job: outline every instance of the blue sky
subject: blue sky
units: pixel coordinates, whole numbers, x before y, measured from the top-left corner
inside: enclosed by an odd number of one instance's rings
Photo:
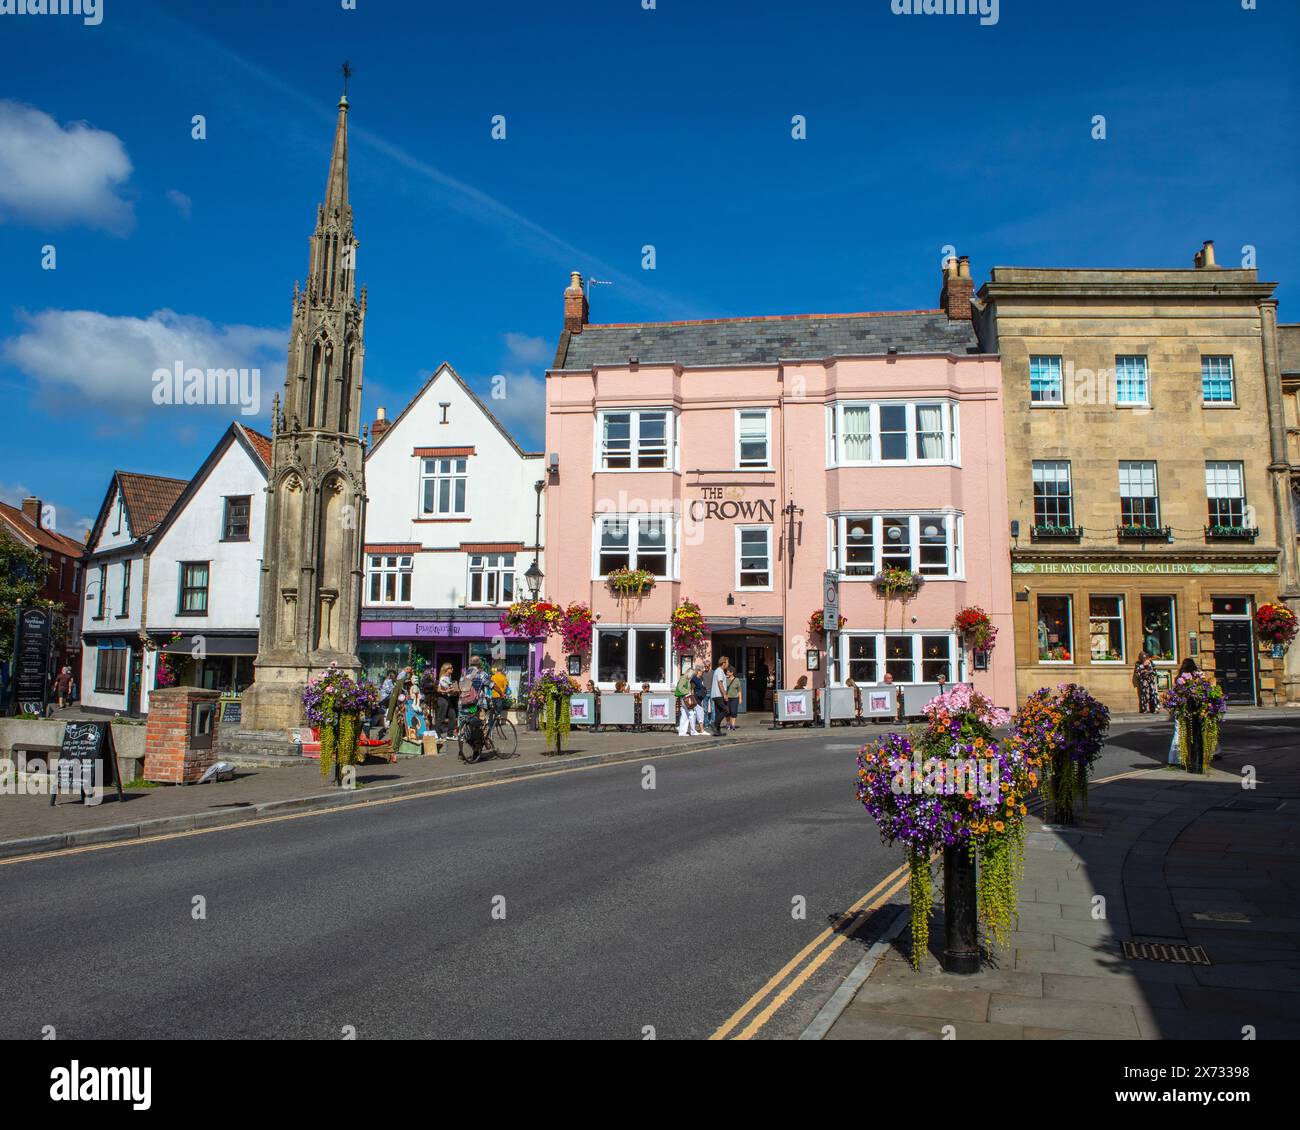
[[[661,0],[648,12],[639,0],[510,0],[474,5],[363,0],[228,0],[217,5],[106,0],[96,27],[72,16],[0,15],[0,385],[10,412],[0,452],[0,499],[33,492],[54,504],[65,532],[94,516],[114,468],[188,477],[232,418],[229,410],[151,404],[153,359],[183,355],[186,365],[262,365],[265,405],[248,423],[265,429],[270,396],[282,380],[292,284],[306,273],[307,240],[323,190],[343,58],[351,60],[351,193],[361,245],[357,274],[369,287],[365,418],[381,403],[393,417],[444,358],[485,395],[495,373],[510,376],[500,414],[528,448],[541,445],[541,378],[553,355],[571,268],[612,282],[593,291],[592,321],[656,320],[761,313],[933,308],[945,244],[971,256],[977,286],[992,265],[1187,266],[1203,239],[1214,238],[1225,265],[1255,246],[1262,277],[1277,283],[1283,321],[1300,321],[1297,52],[1300,6],[1291,0],[1165,0],[1002,0],[994,26],[969,16],[893,15],[890,0]],[[207,118],[207,140],[191,139],[193,114]],[[793,115],[806,116],[807,140],[791,138]],[[1096,114],[1107,117],[1107,140],[1090,136]],[[496,114],[506,115],[506,140],[490,136]],[[644,245],[655,246],[656,270],[641,269]],[[57,269],[42,270],[42,247],[54,246]]]

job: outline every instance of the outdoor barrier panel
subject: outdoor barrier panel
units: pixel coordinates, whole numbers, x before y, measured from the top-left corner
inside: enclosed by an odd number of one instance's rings
[[[677,707],[675,696],[671,694],[663,694],[647,693],[642,695],[642,713],[641,717],[642,725],[650,726],[659,725],[675,725],[677,721],[676,716]]]
[[[776,710],[776,718],[778,722],[813,722],[812,690],[777,690],[775,694]]]
[[[596,696],[590,693],[573,694],[570,698],[570,726],[591,726],[595,724],[596,708],[595,704]]]
[[[910,717],[921,716],[925,705],[941,693],[946,693],[954,689],[958,684],[946,684],[941,687],[935,684],[907,685],[903,689],[904,715]]]
[[[864,717],[877,718],[897,718],[897,688],[891,685],[861,688],[863,712]]]
[[[600,696],[599,705],[599,721],[602,726],[621,725],[632,726],[635,722],[635,699],[632,693],[605,693]]]
[[[851,720],[856,719],[856,709],[854,697],[854,689],[850,687],[837,687],[833,686],[826,690],[830,720]]]

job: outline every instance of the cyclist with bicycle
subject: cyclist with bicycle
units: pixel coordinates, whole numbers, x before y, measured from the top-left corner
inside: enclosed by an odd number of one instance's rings
[[[468,667],[459,682],[459,706],[458,717],[460,732],[462,736],[460,758],[466,761],[465,745],[469,745],[473,755],[472,760],[477,760],[478,753],[488,736],[488,728],[491,724],[487,698],[490,693],[490,681],[483,669],[483,662],[480,656],[470,656]]]

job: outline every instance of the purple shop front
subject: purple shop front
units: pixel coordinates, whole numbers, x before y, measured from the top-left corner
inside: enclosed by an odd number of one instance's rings
[[[485,660],[503,666],[514,691],[535,677],[543,657],[543,650],[538,641],[503,635],[499,623],[493,620],[443,620],[433,621],[401,620],[363,621],[360,626],[360,656],[366,676],[379,683],[386,671],[399,669],[409,663],[421,661],[436,670],[449,663],[458,677],[472,655],[482,656]]]

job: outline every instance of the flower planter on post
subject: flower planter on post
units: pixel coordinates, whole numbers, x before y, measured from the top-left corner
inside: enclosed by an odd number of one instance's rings
[[[1218,746],[1220,725],[1227,712],[1227,704],[1222,689],[1205,673],[1198,671],[1179,674],[1171,687],[1162,697],[1162,706],[1178,718],[1179,750],[1183,768],[1190,773],[1204,773],[1207,759],[1212,758]]]
[[[1043,688],[1031,694],[1013,720],[1013,742],[1022,748],[1027,756],[1042,764],[1046,772],[1052,821],[1058,825],[1075,824],[1075,801],[1081,797],[1086,805],[1088,776],[1103,746],[1109,725],[1109,709],[1077,684],[1065,683],[1055,688]]]
[[[1187,772],[1201,775],[1204,771],[1204,733],[1200,718],[1194,715],[1189,715],[1184,718],[1184,725],[1188,726],[1188,759]]]
[[[306,719],[318,732],[320,743],[320,764],[322,777],[333,776],[336,785],[342,784],[342,766],[354,764],[362,758],[358,757],[361,720],[378,708],[378,693],[374,685],[366,681],[358,682],[332,662],[330,668],[309,682],[304,689],[302,698]],[[394,726],[405,722],[394,719]]]
[[[960,845],[944,846],[943,857],[945,897],[945,943],[942,959],[945,972],[962,975],[978,973],[980,966],[980,955],[978,933],[976,857],[968,842]]]

